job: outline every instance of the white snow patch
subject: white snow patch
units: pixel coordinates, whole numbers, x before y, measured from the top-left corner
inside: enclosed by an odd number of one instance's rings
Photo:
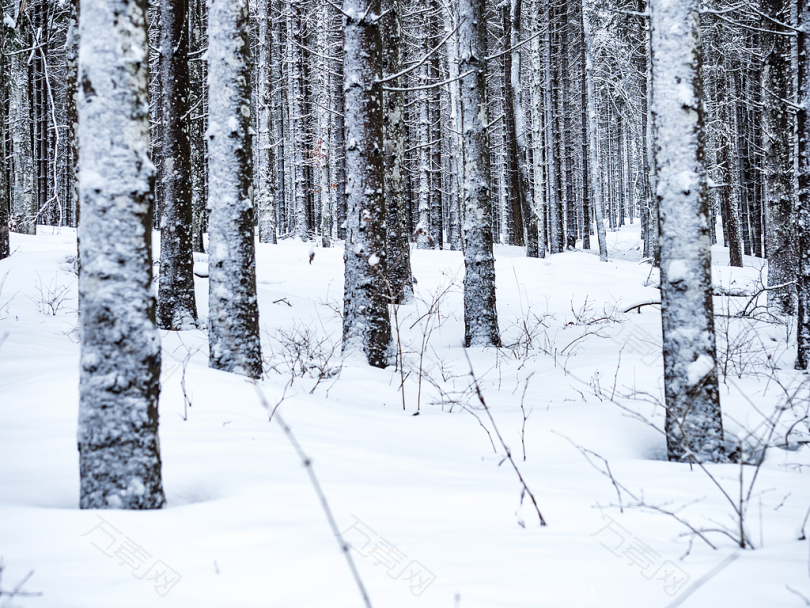
[[[688,266],[684,260],[674,260],[669,263],[667,278],[671,284],[686,280],[690,275]]]
[[[688,377],[687,381],[689,386],[693,386],[697,384],[707,376],[714,367],[714,360],[710,357],[706,355],[700,355],[696,360],[687,366],[687,373]]]

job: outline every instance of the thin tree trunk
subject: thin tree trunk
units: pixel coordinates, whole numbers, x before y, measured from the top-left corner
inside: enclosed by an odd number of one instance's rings
[[[162,0],[161,10],[160,63],[163,144],[161,148],[164,169],[162,174],[164,202],[161,213],[160,262],[158,297],[158,324],[161,329],[174,330],[196,329],[197,316],[195,299],[192,252],[192,224],[190,154],[188,131],[189,102],[188,55],[188,34],[186,27],[188,0]]]
[[[155,322],[155,301],[152,290],[151,219],[153,167],[147,156],[149,141],[146,2],[142,0],[81,0],[79,127],[82,220],[80,226],[82,270],[78,281],[81,313],[81,358],[78,439],[80,462],[80,507],[84,509],[150,509],[164,506],[158,433],[158,400],[161,357],[160,338]]]
[[[393,303],[398,304],[410,301],[413,296],[413,285],[411,272],[409,239],[406,227],[406,205],[404,175],[404,152],[405,148],[404,131],[404,93],[400,91],[388,91],[383,94],[384,107],[383,111],[384,189],[387,208],[387,253],[388,291]],[[402,70],[402,0],[383,0],[382,11],[386,15],[381,22],[383,46],[382,67],[384,75],[396,74]],[[391,88],[402,88],[402,78],[400,77],[390,83]]]
[[[705,132],[700,74],[699,0],[651,0],[653,95],[655,162],[660,219],[661,291],[666,418],[665,423],[669,459],[675,461],[725,461],[725,455],[717,373],[711,280],[711,264],[706,173],[704,163]]]
[[[252,160],[248,20],[248,0],[208,0],[209,36],[208,62],[209,68],[209,125],[208,134],[209,156],[209,367],[258,378],[262,372],[256,283]]]
[[[464,296],[465,340],[467,346],[500,346],[500,339],[497,317],[495,286],[495,273],[493,249],[489,151],[487,127],[484,123],[487,116],[486,81],[486,25],[484,0],[459,0],[459,16],[462,21],[459,31],[460,74],[468,74],[461,81],[462,129],[464,144],[464,213],[465,263]]]
[[[272,42],[270,32],[270,0],[257,0],[258,44],[257,87],[257,137],[256,154],[257,190],[256,195],[258,215],[259,241],[263,243],[276,244],[276,214],[274,197],[276,189],[273,182],[274,170],[273,149],[271,145],[271,134],[272,92],[270,85],[272,54]]]
[[[795,367],[799,370],[806,370],[810,361],[810,120],[808,116],[810,109],[810,30],[810,5],[807,0],[798,0],[797,9],[799,29],[798,36],[798,92],[800,108],[797,113],[798,155],[799,164],[798,179],[797,235],[798,255],[798,293],[797,358]]]

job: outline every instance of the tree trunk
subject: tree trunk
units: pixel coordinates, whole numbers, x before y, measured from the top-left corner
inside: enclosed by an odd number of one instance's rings
[[[81,357],[78,441],[80,460],[80,507],[84,509],[150,509],[164,506],[158,433],[158,403],[161,356],[159,335],[155,323],[155,302],[152,292],[151,214],[154,168],[147,155],[149,149],[148,56],[145,0],[81,0],[79,121],[81,218],[80,231],[82,270],[78,283],[81,313]]]
[[[596,144],[597,130],[597,119],[595,103],[593,68],[593,59],[592,38],[590,28],[590,9],[589,0],[583,0],[582,7],[583,30],[585,41],[585,55],[587,88],[588,144],[589,153],[588,164],[588,178],[591,188],[591,197],[596,225],[599,248],[600,261],[606,262],[608,258],[603,214],[602,207],[601,189],[598,182],[601,172]]]
[[[762,76],[764,111],[765,184],[766,188],[768,287],[784,286],[767,292],[768,306],[783,314],[794,314],[795,285],[785,285],[796,280],[796,261],[793,248],[793,170],[792,153],[793,124],[788,112],[787,101],[790,97],[793,74],[791,67],[791,40],[786,34],[786,29],[768,20],[763,20],[762,49],[765,54]],[[775,20],[790,23],[789,3],[783,0],[762,0],[761,11]]]
[[[797,358],[795,367],[799,370],[806,370],[810,361],[810,122],[808,115],[810,108],[810,31],[810,5],[807,0],[798,0],[797,9],[799,26],[798,41],[798,91],[800,108],[797,113],[798,155],[799,164],[798,181],[797,234],[798,256],[798,295]]]
[[[404,132],[404,93],[400,91],[388,91],[383,94],[384,109],[383,113],[384,181],[385,200],[387,207],[387,236],[388,288],[392,301],[397,304],[410,301],[413,296],[413,286],[411,273],[409,240],[406,225],[406,205],[404,177],[404,151],[405,147]],[[385,15],[381,24],[384,50],[382,56],[384,74],[388,76],[402,71],[402,0],[384,0],[382,8]],[[401,76],[390,83],[391,88],[402,88]]]
[[[463,20],[459,30],[460,74],[468,74],[461,81],[462,129],[464,145],[464,232],[465,246],[464,309],[466,346],[500,346],[500,338],[497,319],[492,227],[492,209],[490,185],[490,164],[487,126],[484,122],[487,116],[485,43],[486,27],[484,0],[459,0],[459,17]]]
[[[256,283],[252,162],[248,22],[248,0],[208,0],[209,32],[208,64],[209,68],[209,126],[208,133],[209,159],[209,367],[257,378],[262,374]]]
[[[346,189],[348,194],[347,233],[344,257],[345,273],[343,331],[343,353],[362,352],[371,366],[384,367],[388,364],[388,353],[391,334],[388,310],[386,243],[386,214],[384,192],[383,106],[381,78],[382,68],[382,41],[379,22],[380,0],[344,0],[344,73],[346,152]]]
[[[162,0],[160,41],[161,53],[160,65],[163,143],[161,149],[164,170],[162,174],[164,203],[160,217],[160,264],[158,298],[158,327],[167,330],[188,330],[196,328],[197,315],[195,299],[192,250],[192,225],[190,151],[188,132],[189,111],[188,34],[186,27],[188,0]]]
[[[256,194],[258,214],[259,240],[263,243],[276,244],[276,214],[274,197],[275,193],[273,148],[271,142],[272,91],[270,85],[270,73],[272,50],[272,43],[270,33],[270,0],[257,0],[258,44],[257,85],[257,137],[256,154],[257,190]]]
[[[666,416],[665,426],[669,460],[725,461],[725,454],[715,355],[707,185],[704,160],[705,133],[700,75],[699,0],[650,0],[652,34],[652,106],[660,229],[662,319]]]

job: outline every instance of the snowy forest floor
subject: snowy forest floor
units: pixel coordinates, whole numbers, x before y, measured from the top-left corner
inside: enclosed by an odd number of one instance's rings
[[[308,454],[348,543],[375,608],[426,607],[801,607],[810,593],[808,542],[796,540],[810,502],[810,448],[808,444],[806,375],[792,371],[795,343],[789,324],[717,316],[717,331],[726,437],[743,441],[746,460],[754,462],[759,454],[754,437],[774,433],[745,509],[744,530],[756,549],[741,551],[730,536],[705,530],[723,528],[735,537],[739,496],[747,497],[756,466],[711,465],[705,470],[667,462],[663,426],[660,310],[655,305],[624,313],[632,305],[658,299],[657,272],[641,263],[637,224],[608,235],[613,261],[601,265],[593,252],[573,251],[540,260],[525,258],[521,248],[496,246],[497,298],[504,349],[470,349],[469,356],[492,416],[549,525],[540,526],[488,418],[474,394],[463,348],[462,257],[458,252],[413,251],[416,301],[397,310],[406,373],[404,410],[399,372],[340,360],[342,249],[319,249],[309,264],[310,244],[257,245],[257,277],[266,374],[260,385],[271,407],[277,406]],[[1,588],[9,592],[33,570],[23,590],[42,595],[12,599],[14,607],[358,607],[362,602],[299,458],[246,379],[207,368],[206,332],[164,333],[160,431],[167,508],[151,512],[79,510],[76,438],[79,352],[74,231],[40,227],[40,237],[11,236],[13,256],[0,262],[0,552],[4,560]],[[745,269],[729,269],[727,251],[715,247],[714,285],[750,290],[763,278],[759,260],[747,257]],[[716,297],[716,314],[738,310],[749,298]],[[207,311],[207,278],[196,278],[199,311]],[[162,570],[182,578],[157,590],[152,578]],[[717,548],[713,549],[663,509],[673,511]],[[606,465],[594,453],[606,459],[621,492],[600,472]]]

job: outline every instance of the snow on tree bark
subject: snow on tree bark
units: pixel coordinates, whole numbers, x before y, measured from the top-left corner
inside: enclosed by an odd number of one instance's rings
[[[15,8],[16,20],[15,36],[11,39],[10,73],[9,126],[11,137],[13,159],[12,210],[12,222],[15,232],[31,235],[36,235],[37,211],[31,119],[31,104],[29,91],[28,64],[29,54],[23,51],[30,46],[30,37],[27,26],[28,20],[20,11],[26,6],[23,0],[17,0]]]
[[[343,352],[347,354],[354,352],[363,352],[371,366],[386,367],[391,334],[386,283],[387,264],[386,255],[386,213],[383,193],[384,171],[383,128],[383,91],[380,82],[382,67],[382,41],[379,23],[380,0],[344,0],[344,78],[346,158],[347,230],[344,256],[345,272],[343,326]]]
[[[79,119],[81,218],[79,229],[82,266],[79,282],[81,326],[80,393],[78,439],[80,462],[80,508],[115,508],[138,509],[160,508],[164,503],[158,435],[158,402],[161,355],[159,335],[155,323],[155,302],[152,291],[151,220],[154,167],[149,158],[148,55],[145,0],[82,0],[81,15]]]
[[[160,216],[160,266],[158,286],[158,325],[162,330],[189,330],[197,327],[197,316],[194,287],[192,248],[192,208],[190,146],[188,133],[189,109],[188,33],[186,26],[189,0],[161,0],[160,64],[162,119],[162,142],[161,151],[163,162],[163,203]]]
[[[531,58],[532,72],[531,95],[531,112],[533,127],[533,162],[534,178],[533,182],[534,194],[533,210],[536,218],[538,234],[538,257],[544,258],[546,254],[546,225],[545,214],[547,194],[546,173],[547,169],[543,162],[545,157],[544,116],[542,106],[544,73],[541,67],[540,38],[535,36],[531,42]],[[535,25],[542,27],[539,23],[540,19],[539,0],[534,0],[535,18]]]
[[[464,293],[465,345],[470,346],[500,346],[496,304],[492,224],[492,208],[490,184],[490,165],[487,121],[485,39],[486,33],[485,0],[459,0],[459,27],[459,69],[461,74],[467,74],[461,81],[461,105],[464,152],[464,181],[463,186],[464,218],[463,231],[465,244],[464,255],[465,266]]]
[[[273,180],[274,169],[273,150],[271,143],[271,133],[272,93],[270,85],[271,45],[270,26],[270,0],[257,0],[258,43],[257,88],[257,133],[258,141],[256,146],[257,196],[259,239],[262,243],[276,243],[276,214],[274,197],[275,191]]]
[[[788,100],[791,95],[793,72],[791,65],[792,45],[786,29],[765,19],[762,35],[762,47],[764,54],[762,70],[762,83],[765,106],[763,112],[767,233],[768,287],[783,286],[768,291],[768,307],[774,307],[780,313],[791,314],[795,312],[795,285],[791,284],[796,278],[796,261],[794,256],[793,211],[793,174],[794,168],[792,156],[793,122],[788,111]],[[775,20],[786,23],[790,22],[790,3],[783,0],[762,0],[761,11]]]
[[[590,23],[590,0],[582,0],[582,12],[583,32],[585,40],[585,54],[587,93],[588,137],[588,174],[587,178],[590,185],[594,216],[598,239],[600,260],[605,263],[608,259],[601,190],[599,182],[601,174],[597,149],[597,119],[594,88],[592,33]]]
[[[699,0],[652,0],[650,4],[652,32],[652,105],[660,228],[662,318],[666,416],[665,427],[669,460],[723,461],[725,456],[715,353],[708,216],[708,196],[704,158],[704,126],[700,75]]]
[[[523,88],[521,80],[521,49],[516,46],[520,43],[522,8],[522,0],[511,0],[510,13],[510,45],[514,47],[511,53],[511,61],[510,82],[517,152],[517,159],[521,209],[525,227],[526,257],[539,257],[536,207],[529,177],[529,159],[528,128],[523,107]],[[521,230],[516,225],[515,230]]]
[[[795,368],[800,370],[807,369],[810,362],[810,118],[807,114],[810,110],[810,30],[810,5],[807,0],[798,0],[797,5],[798,20],[800,28],[798,34],[798,91],[800,108],[797,112],[798,158],[799,163],[798,178],[798,204],[797,209],[798,281],[797,290],[798,294],[797,357]]]
[[[247,0],[208,0],[209,30],[208,64],[209,68],[209,127],[207,133],[209,156],[209,367],[257,378],[262,371],[256,286],[252,165],[248,14]]]
[[[413,296],[413,287],[410,260],[410,249],[406,221],[406,204],[404,176],[405,125],[404,116],[404,93],[400,91],[388,91],[383,94],[384,109],[383,114],[384,188],[387,211],[387,260],[388,284],[393,302],[397,304],[410,301]],[[389,75],[399,73],[402,69],[402,0],[383,0],[382,10],[385,15],[382,20],[383,60],[383,73]],[[401,76],[390,83],[391,88],[402,88]]]
[[[429,143],[430,139],[429,130],[429,112],[428,93],[425,89],[417,92],[419,109],[417,133],[418,159],[418,175],[419,182],[417,207],[419,220],[416,230],[417,237],[416,242],[418,249],[433,249],[433,244],[431,236],[430,215],[430,170]],[[426,61],[419,69],[418,82],[426,84],[428,76],[428,65]],[[427,34],[423,31],[422,38],[422,53],[430,52]],[[428,30],[429,23],[425,17],[423,30]]]
[[[302,47],[304,43],[302,30],[303,10],[303,0],[291,0],[289,4],[288,22],[288,75],[289,119],[292,135],[288,142],[293,151],[293,163],[295,235],[303,241],[308,241],[306,199],[304,146],[306,138],[304,101],[305,95],[302,65],[303,59],[303,51]]]

